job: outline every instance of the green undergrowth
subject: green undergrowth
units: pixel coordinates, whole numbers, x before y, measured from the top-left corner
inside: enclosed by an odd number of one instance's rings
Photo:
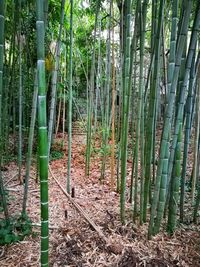
[[[9,221],[8,221],[4,219],[0,220],[0,245],[4,245],[13,243],[18,241],[22,241],[25,237],[26,236],[28,236],[32,234],[32,225],[31,221],[27,215],[24,215],[17,218],[15,217],[9,218]]]
[[[54,150],[51,152],[50,159],[51,160],[55,160],[62,159],[64,156],[64,152],[62,151]]]
[[[100,156],[106,156],[104,155],[109,156],[111,155],[111,146],[109,145],[105,145],[99,148],[92,147],[94,148],[92,148],[92,152],[90,153],[95,154],[96,154]]]

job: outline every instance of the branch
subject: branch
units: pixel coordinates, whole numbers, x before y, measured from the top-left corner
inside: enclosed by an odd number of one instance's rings
[[[67,192],[63,187],[58,181],[55,177],[52,171],[50,166],[49,165],[49,170],[52,177],[58,185],[64,194],[68,199],[74,206],[77,210],[84,218],[92,227],[98,234],[101,239],[107,244],[108,242],[107,238],[105,236],[101,230],[100,229],[88,215],[74,200]]]

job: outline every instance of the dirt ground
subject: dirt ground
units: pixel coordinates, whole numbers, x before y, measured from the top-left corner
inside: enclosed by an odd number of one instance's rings
[[[49,173],[49,205],[50,227],[50,267],[132,267],[136,266],[153,267],[181,266],[185,267],[190,266],[200,266],[200,227],[192,224],[185,225],[181,225],[172,237],[169,237],[164,230],[150,241],[147,240],[147,224],[140,226],[131,222],[131,206],[127,203],[127,223],[121,226],[119,215],[119,194],[110,190],[110,174],[109,161],[105,179],[102,185],[99,180],[100,174],[100,162],[98,154],[92,158],[91,167],[91,174],[89,178],[84,176],[85,164],[84,154],[85,152],[85,138],[82,134],[73,137],[72,154],[72,186],[75,190],[75,197],[74,199],[96,224],[106,237],[108,242],[105,242],[83,217],[74,207],[63,193],[51,175]],[[30,237],[26,237],[23,241],[8,246],[0,247],[0,267],[38,267],[40,255],[40,228],[39,224],[40,218],[40,209],[39,186],[35,181],[35,167],[31,172],[30,187],[29,185],[28,213],[34,225],[33,229],[34,235]],[[17,169],[15,163],[11,163],[8,167],[8,171],[4,173],[4,178],[7,184],[11,201],[9,207],[10,213],[15,214],[19,214],[21,209],[23,186],[19,184],[16,177]],[[66,187],[67,167],[67,155],[62,159],[56,160],[51,162],[51,169],[56,178],[63,187]],[[129,174],[132,166],[128,166]],[[127,199],[130,194],[127,190]]]

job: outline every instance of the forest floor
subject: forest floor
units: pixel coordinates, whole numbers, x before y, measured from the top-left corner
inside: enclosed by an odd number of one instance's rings
[[[146,267],[189,266],[200,266],[200,227],[192,224],[185,225],[180,225],[178,229],[172,237],[169,237],[163,228],[160,234],[150,240],[147,240],[147,223],[139,227],[139,223],[132,224],[131,219],[131,206],[127,203],[127,223],[123,227],[120,222],[119,213],[119,194],[110,190],[110,172],[109,164],[106,173],[104,183],[100,185],[100,155],[96,154],[92,159],[91,166],[91,174],[89,178],[85,178],[85,161],[84,157],[85,149],[85,135],[77,135],[73,137],[72,154],[72,185],[75,189],[75,200],[102,231],[109,242],[107,244],[74,207],[63,193],[51,175],[49,173],[49,206],[50,228],[50,267],[127,267],[142,266]],[[0,247],[0,267],[39,267],[40,228],[38,224],[40,220],[40,207],[39,186],[35,181],[35,167],[31,172],[31,176],[29,190],[28,206],[27,210],[30,217],[35,226],[33,227],[34,235],[26,238],[21,242],[2,247]],[[15,214],[20,213],[23,193],[23,186],[19,184],[15,175],[17,172],[17,167],[15,163],[10,163],[8,167],[8,171],[4,173],[5,181],[9,181],[7,184],[11,201],[9,207],[10,213]],[[51,161],[51,168],[56,178],[63,187],[66,188],[67,166],[67,156],[65,152],[64,158],[57,160]],[[131,163],[128,163],[128,183],[130,179]],[[58,144],[61,139],[59,139],[55,142]]]

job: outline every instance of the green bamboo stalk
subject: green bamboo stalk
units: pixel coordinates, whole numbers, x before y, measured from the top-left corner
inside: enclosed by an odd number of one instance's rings
[[[171,179],[172,167],[174,164],[174,158],[176,146],[178,138],[179,127],[178,124],[182,123],[183,114],[183,110],[185,94],[187,95],[187,91],[186,93],[190,69],[191,67],[191,55],[193,58],[193,54],[195,50],[195,42],[193,37],[192,35],[189,50],[186,62],[186,67],[185,71],[183,84],[181,86],[180,94],[178,91],[177,94],[179,94],[179,99],[177,113],[173,138],[172,147],[171,149],[169,162],[168,169],[168,178],[170,182],[168,183],[171,183]],[[155,224],[155,232],[158,232],[160,225],[160,224],[162,217],[161,218],[159,217]],[[158,208],[161,215],[159,216],[163,216],[163,202],[161,205],[159,201],[160,208],[159,206]],[[162,197],[165,194],[168,182],[168,179],[165,183],[165,188],[163,188]],[[161,177],[161,183],[164,183],[165,177]],[[165,197],[161,200],[165,202]]]
[[[138,108],[137,117],[136,128],[136,132],[135,153],[135,174],[134,195],[134,209],[133,218],[134,222],[136,219],[137,213],[137,209],[138,179],[138,172],[139,152],[139,147],[141,140],[140,141],[141,122],[142,108],[143,98],[143,94],[144,88],[143,90],[144,74],[144,49],[145,35],[146,21],[147,9],[148,1],[144,1],[142,7],[140,2],[140,68],[139,87]],[[143,192],[143,182],[142,171],[140,171],[141,183],[141,189]],[[143,198],[140,198],[140,210],[141,208],[141,200],[143,203]],[[144,167],[142,166],[141,165],[141,160],[140,162],[140,170]],[[143,153],[142,150],[141,153]],[[142,191],[141,194],[143,194]]]
[[[169,145],[170,147],[169,139],[171,138],[168,138],[168,143],[167,141],[166,147],[165,156],[163,160],[163,167],[161,179],[160,191],[161,193],[159,197],[158,211],[157,214],[156,223],[155,228],[158,229],[158,230],[154,230],[154,234],[158,233],[160,225],[161,221],[162,221],[163,213],[163,205],[165,205],[165,193],[167,180],[168,170],[169,153]],[[170,194],[170,191],[169,192]]]
[[[196,12],[192,30],[192,33],[186,61],[184,79],[181,85],[181,86],[177,108],[177,113],[175,122],[175,126],[172,145],[169,162],[168,175],[168,180],[169,182],[171,178],[172,168],[174,160],[175,148],[177,143],[178,133],[178,125],[183,119],[183,115],[185,100],[185,96],[189,95],[188,94],[188,84],[189,76],[192,64],[192,62],[195,51],[197,39],[197,35],[200,23],[200,3],[198,3],[196,7]],[[184,200],[184,186],[183,181],[182,179],[181,186],[182,190],[181,197],[181,207],[183,204]],[[182,213],[181,218],[183,214],[184,213]]]
[[[168,104],[169,98],[168,100],[170,93],[172,80],[173,78],[173,74],[175,66],[176,54],[177,35],[178,16],[178,8],[179,0],[173,0],[172,7],[172,23],[171,28],[170,47],[169,60],[168,64],[167,73],[167,95],[166,99]],[[167,198],[166,202],[165,211],[167,211],[167,206],[169,202],[169,193],[167,189]],[[169,157],[168,153],[166,154],[167,158],[165,158],[165,161],[167,165],[167,169],[168,167],[168,155]],[[167,188],[169,188],[168,185]],[[164,174],[165,176],[165,173]]]
[[[174,69],[175,65],[176,53],[176,47],[177,33],[178,15],[179,0],[173,0],[172,5],[172,21],[171,30],[170,45],[170,49],[168,66],[167,73],[167,88],[168,96],[170,92]],[[168,99],[168,97],[166,98]]]
[[[103,159],[102,157],[101,175],[100,179],[101,181],[104,179],[106,163],[108,151],[108,144],[109,130],[110,132],[109,125],[110,103],[110,97],[111,77],[111,7],[112,3],[110,1],[109,10],[109,16],[107,20],[107,32],[106,51],[106,64],[105,73],[106,77],[105,86],[105,93],[104,97],[105,101],[105,105],[103,127],[102,139]]]
[[[187,47],[187,40],[186,40],[183,53],[182,56],[180,70],[180,72],[178,80],[178,84],[176,93],[175,106],[177,107],[178,105],[178,100],[180,95],[180,91],[182,86],[185,74],[186,57]],[[171,164],[172,167],[173,165],[174,164],[169,162],[170,160],[170,154],[168,157],[168,173],[167,179],[166,194],[165,212],[164,217],[165,217],[167,212],[169,203],[170,196],[170,192],[171,184],[170,186],[171,180],[170,182],[171,172],[169,174],[169,170],[170,164]],[[172,121],[171,125],[174,125],[175,122],[174,121],[177,115],[177,109],[176,107],[175,109],[175,115],[174,113],[172,117]]]
[[[45,26],[44,24],[45,30],[48,24],[48,15],[49,5],[49,1],[48,0],[44,0],[44,20]]]
[[[144,187],[143,218],[144,222],[146,221],[147,209],[147,205],[149,197],[150,184],[151,174],[151,167],[152,159],[154,158],[153,153],[154,148],[155,144],[154,139],[155,132],[156,118],[156,112],[158,89],[159,76],[160,60],[161,38],[162,29],[162,25],[164,13],[165,1],[160,1],[159,14],[159,16],[157,28],[157,32],[155,44],[155,54],[154,69],[152,73],[153,76],[151,85],[150,90],[150,98],[149,109],[148,113],[149,115],[147,118],[147,123],[146,136],[147,136],[145,144],[145,165],[146,163],[145,170]]]
[[[168,175],[170,180],[172,170],[174,155],[174,153],[177,141],[179,124],[182,121],[183,117],[183,113],[185,101],[185,96],[189,95],[188,94],[188,82],[194,53],[195,53],[198,34],[200,23],[200,2],[199,2],[196,7],[195,19],[194,20],[190,42],[187,55],[185,71],[184,78],[181,88],[178,103],[177,110],[177,114],[175,123],[175,127],[173,140],[171,152],[170,156],[169,167]]]
[[[163,84],[164,90],[162,89],[160,93],[161,98],[160,108],[160,112],[161,114],[160,119],[162,120],[164,115],[162,111],[166,105],[167,103],[167,90],[168,92],[167,83],[167,58],[165,54],[166,49],[165,38],[165,28],[163,24],[162,31],[162,61],[163,77]],[[162,96],[163,95],[165,96]]]
[[[198,185],[196,201],[194,209],[194,212],[193,217],[194,223],[197,223],[197,218],[198,212],[200,201],[200,184],[198,180]],[[200,65],[198,65],[198,72],[197,76],[198,74],[197,81],[197,104],[198,106],[200,102]],[[199,172],[200,156],[200,144],[198,147],[198,169],[195,171],[197,171],[197,175],[199,178]],[[199,141],[200,136],[199,134],[198,139]],[[199,105],[198,107],[199,110]]]
[[[57,138],[59,128],[60,124],[61,113],[62,101],[63,99],[62,98],[63,90],[61,89],[60,88],[59,97],[58,112],[56,121],[55,132],[55,138]],[[60,77],[60,83],[64,82],[62,81],[62,77]]]
[[[101,19],[101,14],[99,14],[98,17],[98,58],[97,67],[96,84],[96,97],[95,102],[94,119],[94,126],[93,133],[95,136],[97,126],[97,122],[98,108],[98,104],[101,99],[100,95],[101,83],[102,66],[101,51],[101,40],[102,30]],[[102,110],[102,105],[100,105],[100,106]]]
[[[56,104],[57,83],[58,78],[58,74],[60,62],[60,53],[61,39],[63,26],[64,20],[64,14],[65,0],[62,0],[61,5],[61,15],[59,31],[56,47],[56,52],[55,69],[53,70],[52,77],[52,82],[51,80],[52,85],[51,98],[50,113],[48,127],[48,156],[49,158],[51,146],[53,130],[55,114]]]
[[[194,223],[197,223],[197,219],[199,206],[200,202],[200,185],[198,185],[198,187],[196,201],[194,209],[193,219]]]
[[[157,21],[158,17],[157,19],[158,11],[158,0],[152,0],[152,12],[151,16],[152,14],[151,22],[152,20],[151,29],[151,52],[153,52],[153,47],[155,46],[155,42],[157,33]]]
[[[194,223],[197,223],[198,211],[199,211],[200,197],[200,186],[198,183],[197,192],[196,201],[194,209],[193,218]],[[200,158],[198,154],[198,164],[200,164],[200,160],[199,160]],[[197,171],[197,175],[199,176],[199,168]]]
[[[18,102],[19,100],[19,120],[18,143],[18,177],[21,184],[22,182],[21,174],[22,164],[22,85],[23,87],[22,82],[22,45],[21,26],[21,0],[18,0],[19,20],[18,32],[19,32],[18,38],[19,46],[19,94],[18,98],[19,96]]]
[[[131,19],[131,1],[125,0],[124,4],[125,20],[125,27],[126,31],[125,34],[126,37],[124,41],[125,41],[124,54],[124,66],[123,83],[122,116],[122,125],[121,146],[121,184],[120,205],[120,215],[122,223],[126,222],[125,221],[125,197],[127,169],[127,156],[128,134],[128,127],[130,99],[130,89],[131,89],[129,85],[130,79],[130,57],[131,35],[130,27]]]
[[[10,221],[8,210],[7,202],[6,198],[6,194],[3,183],[2,173],[1,168],[2,164],[0,164],[0,192],[1,200],[3,208],[5,218],[7,226],[9,225]],[[2,163],[2,160],[1,161]]]
[[[95,54],[96,46],[96,39],[97,31],[98,17],[100,9],[100,0],[97,0],[96,3],[95,25],[94,30],[94,41],[92,55],[91,71],[90,76],[90,86],[88,82],[88,85],[87,90],[90,89],[89,90],[89,95],[87,91],[88,97],[87,115],[87,136],[86,155],[85,174],[87,176],[89,176],[90,167],[91,149],[92,128],[92,118],[93,102],[94,86],[95,66],[95,58],[96,52]]]
[[[72,81],[73,65],[73,4],[74,4],[73,0],[70,0],[70,48],[69,67],[69,91],[68,110],[68,161],[67,180],[67,192],[70,193],[71,183],[71,163],[72,145],[72,85],[73,79]]]
[[[5,6],[5,2],[6,1],[2,0],[0,6],[0,138],[0,148],[2,148],[2,102],[3,84],[3,65],[4,59],[3,61],[4,53],[4,31],[5,19],[4,12]]]
[[[198,161],[199,153],[198,155],[199,149],[199,143],[200,125],[200,99],[199,90],[197,93],[196,108],[195,116],[196,114],[195,127],[195,132],[194,149],[194,160],[192,176],[192,180],[191,195],[191,199],[192,203],[194,202],[195,194],[197,179],[198,167],[199,169]]]
[[[150,239],[154,231],[154,218],[155,218],[157,206],[159,198],[160,185],[165,183],[162,181],[161,183],[162,172],[164,164],[163,161],[165,157],[166,149],[168,142],[169,135],[171,126],[171,122],[173,111],[175,96],[176,88],[178,80],[179,75],[179,71],[181,63],[182,54],[183,52],[186,39],[186,35],[188,30],[189,21],[191,10],[192,5],[192,1],[191,0],[187,1],[186,8],[184,14],[182,18],[181,26],[181,30],[179,36],[177,44],[177,51],[174,72],[172,82],[169,99],[168,105],[166,109],[165,116],[164,125],[162,134],[162,138],[160,146],[160,154],[159,158],[156,178],[153,199],[153,203],[152,201],[150,220],[148,234],[148,236]],[[161,198],[161,199],[165,199],[165,196]],[[166,191],[162,191],[163,194]],[[158,231],[156,230],[155,230],[156,233]]]
[[[123,2],[119,0],[117,0],[117,5],[119,10],[120,16],[120,31],[119,36],[120,40],[119,57],[118,55],[119,60],[118,77],[118,83],[119,87],[118,100],[119,103],[118,108],[118,115],[117,134],[117,144],[118,148],[117,155],[118,153],[117,166],[117,192],[120,192],[121,190],[120,176],[121,162],[121,141],[122,121],[122,115],[120,114],[123,114],[122,110],[123,102],[122,104],[123,86],[123,41],[123,20],[124,22]]]
[[[131,178],[130,199],[130,203],[133,203],[134,189],[134,181],[135,161],[136,148],[135,143],[135,135],[134,135],[136,124],[135,112],[136,100],[135,102],[136,93],[135,95],[137,83],[137,79],[136,75],[138,67],[137,61],[138,55],[137,50],[137,46],[139,39],[139,21],[140,23],[139,17],[139,13],[141,4],[140,0],[136,2],[135,12],[134,31],[131,44],[130,61],[130,77],[132,77],[132,72],[133,74],[133,79],[130,79],[129,84],[129,89],[131,92],[131,104],[132,102],[131,109],[131,128],[132,150],[132,167]],[[131,91],[132,87],[134,89]]]
[[[117,75],[116,76],[118,92],[118,102],[119,102],[117,106],[118,106],[117,111],[117,120],[118,118],[117,127],[117,131],[116,136],[117,136],[116,140],[117,146],[117,176],[116,191],[119,192],[120,192],[120,170],[121,154],[120,143],[121,123],[121,115],[120,117],[121,111],[121,90],[120,92],[122,77],[122,69],[123,68],[119,67],[117,73],[116,73]],[[121,62],[121,58],[119,55],[120,60],[119,64],[119,66]]]
[[[115,58],[115,41],[114,30],[114,26],[112,26],[112,138],[111,157],[111,190],[115,189],[114,188],[114,181],[115,163],[115,106],[116,88],[116,77]],[[111,13],[113,20],[114,18],[114,11],[113,0],[111,2]]]
[[[135,158],[136,164],[136,171],[138,168],[138,158],[139,142],[140,144],[140,197],[140,223],[144,222],[143,221],[143,204],[144,184],[143,186],[144,180],[144,140],[142,135],[141,137],[141,132],[144,132],[144,126],[143,115],[143,111],[144,105],[143,107],[144,99],[144,50],[145,42],[146,24],[148,1],[149,0],[145,0],[143,3],[142,7],[140,9],[140,67],[139,88],[139,97],[138,102],[139,100],[138,113],[137,123],[136,134],[136,160]],[[136,218],[137,214],[137,196],[138,174],[138,170],[135,174],[135,181],[134,202],[134,211],[133,218]]]
[[[22,209],[22,215],[26,215],[26,208],[28,196],[28,190],[30,171],[32,158],[32,154],[34,135],[34,131],[36,118],[37,106],[38,88],[37,82],[38,76],[37,78],[37,73],[35,73],[34,90],[32,104],[31,119],[29,131],[28,149],[27,154],[26,169],[25,180],[24,191]]]
[[[173,173],[171,181],[170,199],[169,204],[168,223],[167,228],[169,233],[170,231],[171,235],[174,231],[176,227],[177,216],[177,212],[179,196],[180,179],[181,175],[181,151],[182,131],[182,125],[180,122],[179,129],[178,140],[176,150],[175,160]]]
[[[49,249],[48,212],[48,143],[47,136],[46,101],[46,94],[45,71],[45,48],[44,41],[45,37],[44,8],[44,0],[37,0],[36,4],[37,12],[36,30],[37,34],[37,64],[38,86],[38,125],[39,129],[38,133],[39,149],[39,164],[40,186],[41,210],[41,267],[49,267],[48,254]]]
[[[65,63],[64,72],[64,79],[63,96],[63,106],[62,123],[62,146],[64,149],[65,137],[65,133],[66,117],[66,93],[65,88],[66,88],[67,72],[67,46],[65,43],[64,59]],[[66,30],[64,30],[64,39],[66,42]]]
[[[184,215],[184,198],[186,171],[187,167],[188,153],[189,145],[191,134],[193,107],[194,103],[193,99],[195,98],[195,88],[197,79],[197,75],[198,67],[200,60],[200,51],[197,58],[196,63],[195,65],[195,55],[194,53],[190,76],[189,89],[185,110],[186,116],[185,114],[186,119],[185,126],[184,143],[183,160],[182,166],[181,181],[181,187],[180,208],[180,220],[183,221]]]
[[[8,74],[10,77],[8,81],[7,81],[9,90],[6,90],[5,96],[5,100],[8,98],[8,91],[13,93],[12,94],[12,103],[13,111],[12,115],[13,121],[13,133],[15,137],[16,135],[16,105],[14,88],[14,83],[15,69],[17,64],[16,45],[16,41],[15,41],[17,33],[17,29],[18,13],[17,3],[12,2],[12,11],[14,24],[13,22],[12,34],[13,33],[10,41],[11,43],[11,48],[9,52],[9,69]],[[7,154],[8,148],[7,150],[8,144],[8,138],[9,132],[8,119],[7,121],[8,114],[7,101],[5,101],[4,105],[4,113],[3,117],[5,118],[3,125],[3,129],[4,133],[3,135],[5,152],[6,156],[4,157],[7,157],[8,152]]]
[[[133,73],[133,79],[130,79],[129,86],[130,90],[131,90],[131,101],[132,101],[131,110],[131,127],[132,141],[133,143],[134,123],[134,116],[135,100],[136,82],[137,80],[136,75],[138,66],[137,61],[137,47],[139,39],[139,26],[140,21],[139,16],[139,12],[141,4],[141,0],[137,0],[136,3],[135,12],[134,27],[134,31],[131,43],[130,62],[130,76],[131,78]],[[133,90],[132,91],[131,89],[133,88]]]

